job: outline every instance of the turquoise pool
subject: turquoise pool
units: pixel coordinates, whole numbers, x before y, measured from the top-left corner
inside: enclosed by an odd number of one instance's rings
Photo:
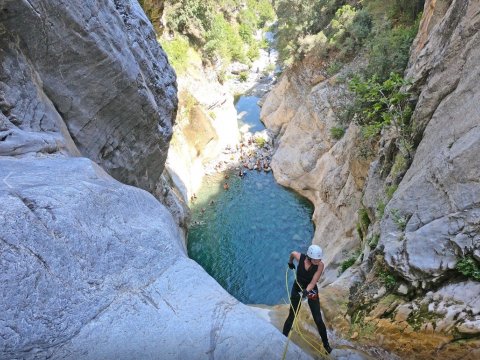
[[[285,285],[285,274],[289,253],[293,250],[306,251],[315,230],[311,221],[313,207],[308,201],[276,183],[272,174],[247,170],[247,174],[242,179],[237,175],[238,171],[227,174],[228,179],[224,179],[226,174],[217,174],[205,178],[196,200],[192,205],[192,221],[188,235],[188,252],[190,257],[195,260],[233,296],[244,303],[275,305],[288,300]],[[243,121],[259,122],[258,115],[256,119],[244,115]],[[224,190],[223,185],[226,181],[229,185],[229,190]],[[290,271],[290,284],[294,280]],[[256,102],[257,98],[248,100]],[[245,102],[239,102],[246,107]]]

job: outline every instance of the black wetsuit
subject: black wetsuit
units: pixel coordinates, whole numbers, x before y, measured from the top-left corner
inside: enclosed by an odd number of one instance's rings
[[[294,312],[297,308],[300,309],[300,303],[301,296],[299,293],[308,286],[319,266],[312,264],[308,270],[308,272],[305,268],[304,262],[307,255],[301,254],[297,269],[297,282],[294,282],[291,293],[291,305],[289,315],[283,327],[283,334],[287,336],[292,326],[295,316]],[[318,297],[315,300],[308,299],[308,303],[314,320],[322,340],[324,347],[329,347],[326,328],[321,315],[320,308],[320,303]],[[314,290],[319,291],[316,284]],[[301,290],[298,284],[303,288]]]

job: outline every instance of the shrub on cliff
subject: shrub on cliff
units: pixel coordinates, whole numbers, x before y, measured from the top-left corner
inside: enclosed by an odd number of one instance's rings
[[[246,62],[247,60],[243,42],[240,36],[237,28],[226,21],[222,14],[218,14],[214,19],[212,23],[211,28],[206,35],[206,43],[204,47],[205,52],[212,60],[216,57],[220,57],[228,62],[232,60],[242,62]]]
[[[413,112],[413,106],[411,103],[411,94],[403,88],[410,83],[399,74],[391,73],[389,78],[383,81],[379,81],[378,75],[374,75],[367,79],[363,79],[359,76],[354,76],[349,85],[350,90],[355,94],[354,113],[353,120],[362,127],[362,132],[367,138],[377,136],[383,128],[388,126],[394,128],[400,141],[400,149],[408,158],[411,148],[411,116]]]
[[[161,45],[167,54],[170,63],[178,74],[181,74],[185,72],[188,66],[189,60],[189,56],[190,48],[188,40],[178,34],[174,39],[169,41],[165,40],[161,40]]]
[[[480,281],[480,265],[473,257],[469,256],[463,258],[457,262],[456,269],[462,274],[468,278],[470,278],[477,281]]]
[[[424,0],[365,0],[361,1],[329,0],[279,0],[275,2],[278,19],[278,48],[281,60],[288,65],[300,59],[316,46],[305,46],[305,42],[311,43],[320,32],[329,39],[329,43],[324,52],[319,50],[318,55],[325,57],[334,50],[333,56],[337,58],[352,58],[364,44],[368,43],[367,51],[371,60],[370,75],[377,69],[382,80],[388,77],[389,71],[400,72],[405,68],[409,47],[417,31],[416,20],[423,7]]]
[[[214,2],[211,0],[181,0],[171,4],[167,13],[167,27],[181,33],[186,35],[195,41],[202,41],[202,35],[209,31],[215,15]]]
[[[378,29],[376,35],[369,42],[367,46],[368,50],[368,65],[366,69],[366,76],[371,76],[376,75],[380,81],[386,80],[389,76],[391,72],[399,73],[403,72],[408,62],[409,57],[410,47],[418,29],[418,24],[407,27],[402,26],[393,28],[385,27],[387,28]]]

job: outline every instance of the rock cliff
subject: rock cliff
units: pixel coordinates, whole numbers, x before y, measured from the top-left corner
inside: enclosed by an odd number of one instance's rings
[[[190,59],[190,66],[186,73],[178,77],[179,89],[179,108],[174,129],[173,138],[169,150],[166,167],[181,193],[184,200],[188,202],[192,195],[198,191],[205,175],[205,165],[210,161],[218,157],[227,147],[234,147],[239,144],[240,135],[237,122],[237,115],[234,105],[234,100],[227,88],[218,82],[216,72],[212,69],[204,68],[200,59]]]
[[[357,218],[356,214],[361,205],[362,193],[368,170],[368,161],[357,155],[360,140],[358,127],[351,126],[339,142],[331,137],[330,129],[339,124],[335,113],[339,100],[335,96],[340,94],[339,86],[333,81],[323,81],[313,85],[309,79],[315,79],[315,63],[307,62],[298,65],[295,69],[283,76],[279,83],[266,98],[262,108],[261,117],[267,127],[277,133],[277,148],[271,164],[275,177],[280,184],[290,187],[307,197],[315,206],[313,218],[316,228],[313,242],[321,245],[325,250],[327,267],[323,279],[324,283],[332,283],[337,277],[337,266],[348,254],[359,248],[360,242],[356,229]]]
[[[277,330],[229,295],[194,262],[187,258],[178,226],[166,208],[153,195],[166,196],[161,178],[177,106],[175,76],[155,38],[153,29],[136,1],[102,1],[9,0],[0,2],[0,280],[0,358],[7,359],[132,359],[227,358],[270,359],[282,353],[285,339]],[[309,358],[293,345],[289,346],[288,358]]]
[[[314,202],[316,231],[313,241],[325,247],[327,268],[323,284],[329,284],[322,297],[327,318],[339,328],[364,340],[378,342],[404,356],[421,359],[434,358],[440,354],[445,358],[474,358],[478,355],[480,327],[479,283],[460,274],[456,268],[462,257],[479,258],[480,170],[478,154],[480,149],[479,74],[479,40],[480,4],[476,1],[425,1],[425,9],[419,32],[413,46],[406,77],[412,80],[411,90],[419,98],[412,119],[415,131],[416,147],[411,164],[403,171],[394,170],[391,133],[386,132],[371,155],[358,156],[362,146],[355,135],[358,130],[352,124],[339,141],[333,140],[328,130],[338,122],[337,102],[341,100],[341,86],[334,77],[320,82],[306,80],[315,78],[316,67],[306,60],[285,74],[276,89],[267,98],[261,114],[266,125],[278,132],[277,149],[272,165],[276,179],[306,195]],[[356,250],[363,254],[357,261],[358,267],[350,268],[336,281],[339,261]],[[386,192],[398,184],[390,200]],[[385,210],[379,215],[380,202],[386,202]],[[368,242],[377,238],[378,246]],[[368,220],[362,222],[362,212]]]

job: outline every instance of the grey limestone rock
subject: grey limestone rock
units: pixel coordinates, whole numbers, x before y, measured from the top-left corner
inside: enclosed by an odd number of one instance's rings
[[[435,282],[445,278],[447,271],[454,268],[459,258],[467,254],[472,255],[480,249],[480,156],[480,111],[478,105],[480,101],[480,67],[480,37],[477,29],[480,24],[480,3],[473,1],[453,1],[443,19],[432,29],[427,45],[413,60],[410,71],[417,81],[416,86],[422,89],[413,119],[418,128],[425,127],[422,140],[417,149],[413,162],[385,211],[386,216],[381,225],[382,233],[381,243],[385,246],[386,261],[404,277],[412,281]],[[405,229],[400,229],[393,212],[407,220]],[[452,23],[457,25],[452,29]]]
[[[0,359],[115,359],[211,359],[271,359],[281,356],[286,339],[280,332],[229,295],[193,261],[186,256],[177,225],[166,209],[150,194],[140,189],[119,183],[88,159],[49,155],[41,158],[0,157],[0,281],[2,285],[0,301]],[[289,345],[288,359],[308,358],[294,345]]]
[[[155,38],[152,28],[136,1],[2,0],[0,7],[0,359],[270,359],[282,356],[286,339],[280,332],[229,295],[197,264],[188,258],[178,225],[164,206],[150,193],[163,192],[165,181],[161,179],[177,103],[175,76]],[[297,346],[290,344],[287,356],[292,359],[309,358]],[[148,191],[123,184],[119,181],[136,185]]]
[[[33,73],[42,97],[47,99],[48,106],[38,107],[26,92],[21,92],[14,103],[9,104],[11,116],[28,118],[23,110],[26,106],[35,114],[34,122],[42,122],[43,117],[55,116],[62,118],[81,153],[99,164],[110,174],[119,180],[142,188],[153,193],[162,173],[172,132],[172,122],[175,116],[177,102],[175,74],[169,65],[164,52],[157,43],[153,29],[138,3],[134,1],[107,1],[5,0],[0,3],[0,41],[2,45],[2,62],[6,76],[18,78],[22,74],[12,74],[18,70],[8,64],[12,55],[25,59],[25,70]],[[21,77],[28,82],[29,77]]]

